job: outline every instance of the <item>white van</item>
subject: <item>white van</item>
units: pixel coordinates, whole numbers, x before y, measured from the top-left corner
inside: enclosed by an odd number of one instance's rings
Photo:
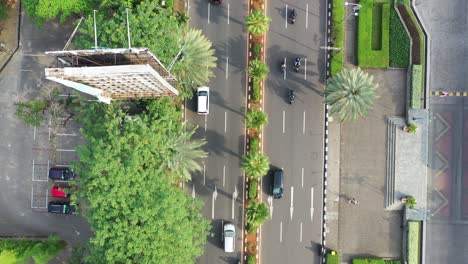
[[[235,227],[233,224],[229,223],[225,223],[223,227],[223,231],[224,247],[225,252],[231,253],[234,252],[235,248]]]
[[[197,113],[201,115],[208,115],[209,113],[209,87],[199,87],[197,90]]]

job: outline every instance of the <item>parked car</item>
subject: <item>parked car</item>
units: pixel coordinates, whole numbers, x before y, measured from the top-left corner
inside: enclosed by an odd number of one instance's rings
[[[235,248],[235,226],[231,223],[225,223],[223,227],[223,231],[224,247],[225,252],[231,253],[234,252]]]
[[[51,192],[51,196],[57,198],[67,198],[71,195],[72,187],[70,186],[58,186],[56,185],[52,187]]]
[[[57,201],[53,201],[48,203],[48,211],[49,213],[64,214],[74,214],[75,212],[75,205],[71,205],[70,202]]]
[[[275,170],[273,175],[272,190],[273,198],[278,199],[282,198],[284,190],[283,189],[283,180],[284,174],[283,170]]]
[[[221,4],[222,2],[222,0],[211,0],[209,1],[213,4]]]
[[[66,167],[53,167],[49,169],[49,173],[48,175],[50,179],[57,180],[72,180],[75,178],[75,174],[70,168]]]

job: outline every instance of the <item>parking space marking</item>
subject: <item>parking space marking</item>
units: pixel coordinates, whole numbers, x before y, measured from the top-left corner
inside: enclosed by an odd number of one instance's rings
[[[33,139],[35,142],[36,136],[36,126],[34,126],[33,133]]]
[[[57,133],[56,136],[77,136],[77,134],[73,133],[69,134],[63,133]]]
[[[207,115],[205,115],[204,122],[204,127],[206,133],[207,130]]]
[[[56,149],[56,151],[61,152],[76,152],[76,150],[72,149]]]

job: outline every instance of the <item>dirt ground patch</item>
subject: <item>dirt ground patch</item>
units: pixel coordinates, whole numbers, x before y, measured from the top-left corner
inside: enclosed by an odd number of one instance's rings
[[[18,0],[12,1],[7,1],[7,5],[9,9],[8,12],[8,18],[5,20],[0,22],[0,69],[7,62],[12,53],[16,50],[18,42],[18,35],[17,31],[18,23],[18,15],[19,9]]]

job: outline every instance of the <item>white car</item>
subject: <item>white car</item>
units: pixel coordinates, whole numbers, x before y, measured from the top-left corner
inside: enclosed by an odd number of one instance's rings
[[[209,87],[199,87],[197,90],[197,113],[201,115],[208,115],[209,113]]]
[[[231,253],[234,252],[235,248],[235,227],[234,225],[230,223],[226,223],[223,227],[223,231],[224,247],[225,252]]]

